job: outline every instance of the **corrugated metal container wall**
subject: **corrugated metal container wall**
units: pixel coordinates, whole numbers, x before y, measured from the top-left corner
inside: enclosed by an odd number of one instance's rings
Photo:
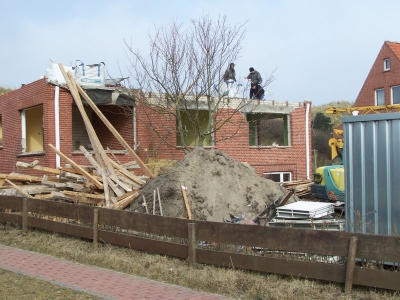
[[[344,128],[344,153],[346,206],[345,211],[346,221],[346,232],[372,233],[386,235],[400,235],[400,113],[383,113],[383,114],[343,117],[342,120]]]

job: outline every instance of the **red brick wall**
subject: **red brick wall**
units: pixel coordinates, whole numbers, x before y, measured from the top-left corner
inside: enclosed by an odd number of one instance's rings
[[[379,88],[384,88],[385,105],[391,104],[391,87],[393,86],[400,85],[400,62],[397,56],[393,52],[390,48],[385,42],[382,47],[366,79],[355,102],[354,106],[372,106],[376,105],[375,100],[375,90]],[[390,58],[390,62],[391,66],[389,71],[384,71],[384,59]]]
[[[54,104],[56,86],[46,83],[45,79],[42,79],[23,86],[21,88],[4,95],[0,96],[0,114],[2,115],[3,135],[3,143],[0,149],[1,162],[0,167],[0,173],[20,172],[25,174],[42,176],[44,172],[33,171],[22,167],[19,171],[15,165],[18,160],[19,161],[30,163],[35,160],[39,160],[39,165],[56,168],[56,155],[48,145],[49,143],[56,147],[55,118],[55,102]],[[39,154],[22,154],[21,141],[21,121],[20,110],[43,104],[44,152]],[[72,134],[72,108],[74,101],[69,91],[63,88],[59,88],[59,120],[60,148],[63,154],[71,158],[75,162],[82,165],[91,165],[82,153],[73,153]],[[117,117],[113,112],[117,108],[110,106],[101,108],[106,116],[128,143],[133,146],[132,121],[132,117],[119,115]],[[108,147],[113,150],[124,149],[99,118],[93,112],[94,119],[93,123],[96,132],[104,148]],[[132,160],[131,155],[121,154],[116,154],[119,160],[124,163]],[[61,165],[67,164],[61,158]]]
[[[286,147],[263,147],[249,146],[249,127],[243,114],[236,114],[228,124],[221,131],[217,132],[215,136],[216,142],[214,147],[207,147],[217,149],[226,153],[236,160],[247,163],[253,166],[257,173],[261,175],[265,172],[277,172],[288,171],[292,172],[293,180],[311,177],[312,164],[311,159],[311,115],[309,110],[308,123],[307,127],[309,132],[309,175],[306,174],[306,107],[303,106],[294,110],[290,115],[290,135],[291,145]],[[182,150],[176,147],[175,119],[166,115],[162,116],[153,114],[143,106],[138,105],[137,110],[138,120],[137,124],[138,128],[137,138],[139,143],[138,152],[144,161],[149,157],[157,157],[163,159],[173,159],[177,160],[182,158],[184,154]],[[162,136],[167,142],[162,142],[161,138],[155,135],[155,131],[151,127],[161,130]],[[223,140],[226,137],[235,134],[234,138]],[[225,118],[223,111],[219,118]]]

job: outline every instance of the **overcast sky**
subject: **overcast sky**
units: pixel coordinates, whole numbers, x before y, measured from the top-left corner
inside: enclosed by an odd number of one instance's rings
[[[274,82],[266,88],[269,100],[296,102],[308,100],[315,106],[335,101],[354,101],[358,94],[384,42],[400,40],[399,10],[400,0],[283,0],[241,1],[230,0],[174,1],[99,0],[93,1],[42,1],[0,0],[2,42],[0,49],[0,86],[12,88],[35,81],[45,74],[51,60],[71,67],[77,59],[89,64],[104,62],[111,76],[120,77],[120,67],[124,75],[128,61],[125,51],[124,40],[131,40],[134,46],[145,51],[148,44],[148,31],[152,32],[154,25],[159,26],[167,25],[175,20],[187,24],[190,20],[206,14],[211,16],[226,15],[228,23],[232,25],[246,23],[246,33],[240,57],[236,62],[237,77],[247,76],[249,67],[253,67],[263,75],[277,68]]]

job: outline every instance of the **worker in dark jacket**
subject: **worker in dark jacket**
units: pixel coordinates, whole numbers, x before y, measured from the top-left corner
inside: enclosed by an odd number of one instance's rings
[[[236,75],[235,68],[234,70],[235,65],[234,63],[230,63],[229,67],[227,69],[224,74],[224,81],[227,85],[227,89],[228,89],[232,86],[233,82],[236,82]]]
[[[248,76],[244,78],[250,80],[251,84],[260,85],[262,82],[262,78],[259,72],[254,70],[254,69],[252,66],[249,70],[250,72]],[[250,89],[250,99],[253,99],[253,97],[255,93],[255,89],[251,88]]]
[[[264,98],[265,91],[264,90],[259,84],[251,84],[251,90],[253,90],[253,98],[257,100],[263,100]]]
[[[225,82],[229,80],[232,80],[236,82],[236,75],[235,68],[234,70],[235,65],[234,63],[230,63],[230,64],[226,71],[225,70],[224,79]]]

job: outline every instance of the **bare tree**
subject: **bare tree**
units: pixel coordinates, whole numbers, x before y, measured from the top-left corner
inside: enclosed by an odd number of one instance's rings
[[[230,97],[221,93],[219,87],[222,83],[223,74],[229,64],[238,58],[245,33],[244,24],[232,26],[228,24],[225,16],[220,16],[215,20],[207,16],[192,20],[188,29],[184,29],[182,24],[172,23],[166,27],[155,28],[155,34],[149,34],[149,52],[147,56],[136,50],[125,40],[125,44],[131,57],[130,66],[130,85],[137,91],[135,99],[138,104],[147,107],[141,115],[148,115],[147,124],[160,142],[168,143],[169,137],[173,135],[178,137],[178,142],[184,151],[188,152],[187,146],[205,146],[236,135],[241,125],[235,126],[236,130],[216,136],[217,132],[228,123],[237,122],[234,116],[250,103],[242,99],[233,106]],[[164,126],[151,121],[155,113],[165,121]],[[167,126],[172,123],[176,126]]]

